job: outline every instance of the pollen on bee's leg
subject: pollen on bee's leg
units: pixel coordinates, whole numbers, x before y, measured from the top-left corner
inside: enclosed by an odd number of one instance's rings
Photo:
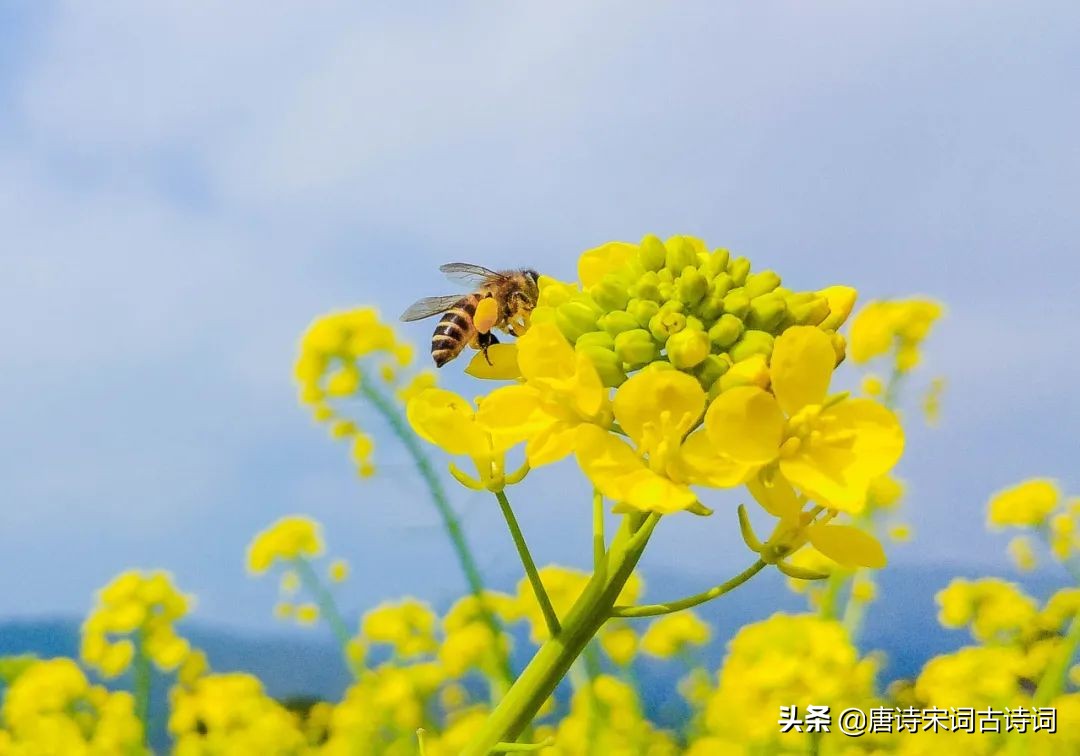
[[[486,297],[477,304],[473,317],[473,322],[474,326],[479,333],[489,333],[499,320],[499,309],[498,304],[493,297]]]

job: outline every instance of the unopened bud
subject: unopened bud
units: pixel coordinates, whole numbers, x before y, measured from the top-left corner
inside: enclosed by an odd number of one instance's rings
[[[771,354],[774,340],[772,334],[758,330],[747,330],[738,341],[730,348],[729,352],[733,360],[737,363],[744,361],[755,355],[761,355],[766,358]]]
[[[603,384],[608,387],[616,387],[622,384],[627,377],[622,367],[622,363],[613,350],[597,346],[586,346],[578,352],[587,355],[591,362],[595,366]]]
[[[837,360],[836,364],[838,365],[846,358],[846,339],[842,334],[834,333],[830,336]]]
[[[658,271],[663,267],[666,261],[667,251],[662,241],[656,235],[648,234],[641,240],[638,252],[638,258],[643,268],[648,271]]]
[[[696,305],[703,297],[708,289],[709,283],[696,267],[687,267],[682,272],[677,281],[676,290],[679,300],[690,306]]]
[[[595,302],[606,311],[622,310],[630,299],[625,283],[616,276],[608,274],[595,286],[589,292]]]
[[[746,360],[734,363],[728,371],[719,380],[720,390],[725,391],[738,386],[753,385],[763,388],[768,388],[770,378],[765,358],[761,355],[756,355]]]
[[[832,330],[838,329],[846,320],[850,314],[857,298],[857,292],[853,287],[839,286],[830,286],[816,293],[827,301],[829,309],[829,315],[820,324],[823,329]]]
[[[635,318],[640,327],[647,328],[651,319],[660,311],[660,306],[657,301],[645,300],[631,300],[627,306],[627,312]]]
[[[752,299],[775,290],[781,284],[781,277],[774,271],[770,270],[766,270],[756,273],[750,274],[747,278],[745,285],[748,294]]]
[[[574,300],[559,306],[556,311],[555,321],[560,330],[569,341],[574,342],[582,335],[595,330],[598,313],[593,308],[581,300]]]
[[[683,330],[686,325],[686,316],[679,312],[663,309],[649,321],[649,330],[652,335],[658,342],[663,343],[667,341],[670,336]]]
[[[670,238],[664,243],[667,251],[665,263],[665,268],[677,276],[687,267],[696,265],[698,261],[697,253],[691,241],[684,236],[675,236]]]
[[[744,286],[750,271],[751,265],[750,261],[745,257],[739,257],[730,261],[727,267],[727,271],[731,276],[736,286]]]
[[[666,348],[669,361],[676,367],[682,369],[687,369],[697,366],[709,356],[710,346],[708,335],[702,330],[685,329],[674,334],[667,340]]]
[[[646,330],[638,328],[620,333],[615,337],[614,344],[616,354],[622,362],[634,369],[654,361],[658,355],[657,345],[651,334]]]
[[[609,349],[614,349],[614,337],[605,331],[593,331],[585,334],[578,338],[575,344],[575,349],[582,349],[588,347],[597,347]]]
[[[747,315],[750,305],[750,300],[743,288],[734,288],[724,298],[724,308],[725,312],[741,319]]]
[[[784,299],[772,293],[768,293],[752,300],[747,318],[747,326],[761,331],[774,332],[787,313],[787,306]]]
[[[724,305],[722,297],[716,297],[709,295],[700,302],[697,308],[697,312],[703,320],[713,322],[722,315]]]
[[[816,298],[804,303],[795,305],[789,305],[792,317],[795,323],[799,325],[806,325],[815,326],[820,324],[829,314],[829,307],[827,301],[823,298]]]
[[[705,331],[705,325],[700,319],[693,315],[687,315],[686,328],[692,330]]]
[[[642,275],[631,287],[631,294],[635,298],[659,302],[662,298],[660,287],[661,279],[655,272],[650,271]]]
[[[717,274],[713,279],[710,285],[710,295],[716,297],[723,298],[734,286],[731,276],[725,271]]]
[[[710,270],[715,270],[716,274],[726,271],[731,258],[730,251],[725,248],[716,248],[710,255],[710,260],[709,264]]]
[[[697,368],[696,373],[699,381],[703,387],[708,388],[713,385],[716,381],[728,371],[732,365],[732,361],[728,354],[719,355],[709,354],[705,359]]]
[[[634,315],[624,310],[616,310],[601,317],[598,321],[598,325],[605,331],[613,336],[626,331],[639,328],[640,324]]]
[[[744,324],[741,319],[733,315],[725,314],[709,329],[708,334],[713,344],[722,349],[726,349],[736,342],[741,335],[744,329]]]

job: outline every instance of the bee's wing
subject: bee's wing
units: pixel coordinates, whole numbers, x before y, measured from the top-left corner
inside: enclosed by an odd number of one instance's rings
[[[444,312],[450,309],[461,299],[461,295],[448,295],[450,296],[429,297],[420,299],[404,311],[400,317],[400,321],[409,322],[424,319]]]
[[[440,271],[453,280],[461,281],[476,286],[503,278],[504,275],[481,266],[464,263],[451,263],[440,266]]]

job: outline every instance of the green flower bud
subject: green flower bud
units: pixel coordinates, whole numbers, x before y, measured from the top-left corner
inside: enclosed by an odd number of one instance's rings
[[[710,348],[709,338],[704,331],[685,329],[674,334],[667,340],[666,347],[668,359],[676,368],[685,369],[694,367],[702,362],[709,356]]]
[[[627,377],[622,367],[622,363],[613,350],[597,346],[587,346],[578,351],[581,353],[587,355],[597,370],[603,384],[608,387],[616,387],[624,383]]]
[[[569,341],[574,342],[584,334],[596,330],[597,318],[599,313],[579,298],[561,305],[556,309],[555,321],[560,330]]]
[[[597,304],[606,311],[621,310],[625,307],[629,299],[629,295],[624,281],[614,275],[608,274],[595,286],[589,291],[590,295]]]
[[[667,251],[662,241],[655,235],[649,234],[642,239],[639,246],[638,255],[639,261],[645,270],[650,271],[658,271],[664,266],[666,259]]]
[[[687,319],[686,328],[692,330],[705,331],[705,325],[700,319],[692,315],[687,315]]]
[[[632,313],[622,310],[618,310],[607,314],[598,319],[598,325],[605,331],[614,337],[620,333],[639,328],[640,324],[638,320]]]
[[[575,344],[575,349],[581,349],[587,347],[597,347],[609,349],[614,349],[614,339],[612,335],[604,331],[593,331],[582,335],[577,340]]]
[[[660,302],[666,302],[674,299],[675,293],[675,284],[673,283],[661,282],[659,286],[660,298]]]
[[[727,271],[731,276],[736,286],[743,286],[749,274],[751,266],[750,261],[745,257],[739,257],[730,261],[727,267]]]
[[[731,290],[724,298],[724,309],[726,313],[734,315],[741,319],[745,317],[749,310],[750,304],[750,300],[743,288],[737,288]]]
[[[760,331],[775,332],[776,327],[781,323],[787,313],[787,306],[784,299],[774,294],[765,294],[752,300],[746,322],[749,327]]]
[[[686,316],[679,312],[662,310],[649,321],[649,330],[652,335],[658,342],[663,343],[667,341],[670,336],[683,330],[686,325]]]
[[[696,265],[698,261],[697,253],[692,243],[683,236],[675,236],[670,238],[664,243],[667,251],[665,263],[665,268],[677,276],[687,267]]]
[[[689,306],[695,305],[703,298],[709,287],[708,280],[694,267],[688,267],[683,270],[676,283],[678,298]]]
[[[734,286],[731,276],[725,271],[717,274],[713,279],[710,285],[710,295],[716,297],[723,298]]]
[[[686,310],[686,306],[679,300],[671,299],[663,303],[660,308],[662,312],[676,312],[685,314]]]
[[[642,275],[631,287],[630,293],[636,298],[660,302],[662,297],[660,289],[660,278],[655,272],[649,271]]]
[[[647,328],[651,319],[660,311],[660,306],[657,301],[645,300],[631,300],[627,306],[627,312],[635,318],[640,327]]]
[[[770,356],[773,348],[774,337],[769,333],[757,330],[747,330],[737,342],[728,351],[735,362],[740,362],[755,355]]]
[[[711,253],[711,257],[714,262],[711,264],[716,266],[718,272],[726,270],[731,258],[730,250],[723,248],[717,248]]]
[[[695,372],[698,379],[702,386],[707,389],[729,370],[732,364],[731,358],[726,354],[718,355],[714,354],[710,354],[697,368]]]
[[[724,302],[722,297],[716,297],[711,294],[700,302],[697,308],[697,312],[704,321],[713,322],[723,313]]]
[[[630,366],[630,369],[635,369],[654,361],[658,355],[657,345],[651,334],[643,329],[635,329],[622,332],[615,337],[614,344],[616,354],[622,362]]]
[[[722,349],[726,349],[736,342],[742,334],[744,327],[743,321],[739,318],[730,314],[725,314],[709,329],[708,334],[713,344]]]
[[[656,273],[660,284],[673,284],[675,280],[675,276],[670,269],[664,268]]]
[[[820,324],[829,314],[829,309],[827,301],[822,298],[816,298],[804,303],[791,306],[791,314],[795,323],[799,325],[808,325],[815,326]]]
[[[753,299],[776,289],[781,284],[781,279],[779,275],[771,270],[767,270],[748,275],[745,285],[748,295]]]

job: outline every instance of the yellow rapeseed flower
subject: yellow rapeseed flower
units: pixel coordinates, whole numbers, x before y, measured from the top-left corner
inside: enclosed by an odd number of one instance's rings
[[[324,547],[319,523],[310,518],[299,514],[279,519],[269,527],[257,534],[249,545],[247,555],[247,570],[256,575],[264,573],[277,561],[289,562],[302,557],[314,557],[322,554]]]
[[[776,339],[771,365],[772,393],[753,387],[734,388],[719,395],[706,413],[705,424],[716,450],[738,462],[759,467],[776,463],[785,478],[812,499],[830,508],[857,514],[864,507],[871,482],[894,466],[903,451],[904,434],[893,412],[868,399],[826,398],[836,358],[828,337],[815,327],[792,327]]]
[[[680,654],[692,646],[701,646],[707,644],[711,638],[711,627],[690,611],[683,611],[676,613],[662,616],[652,622],[642,638],[641,648],[644,653],[660,658],[671,658]]]
[[[375,643],[383,643],[391,645],[400,657],[407,658],[436,651],[438,646],[435,638],[436,616],[427,604],[413,598],[406,598],[396,602],[386,602],[365,613],[361,623],[361,634],[365,640]]]
[[[998,527],[1013,526],[1020,527],[1041,525],[1057,506],[1061,495],[1056,483],[1051,479],[1028,479],[1018,485],[995,493],[988,504],[988,525]]]
[[[900,300],[868,302],[856,315],[851,325],[850,352],[856,363],[863,363],[895,349],[895,367],[900,372],[906,372],[917,366],[919,359],[918,347],[925,339],[934,323],[944,313],[941,304],[929,299]]]

